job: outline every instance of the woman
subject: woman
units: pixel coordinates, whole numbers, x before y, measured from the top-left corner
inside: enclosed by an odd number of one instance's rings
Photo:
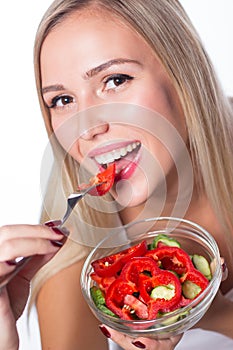
[[[55,160],[45,200],[42,221],[63,216],[65,198],[81,181],[87,181],[89,176],[109,163],[115,161],[117,170],[117,180],[107,197],[83,201],[75,210],[67,225],[71,238],[54,258],[43,268],[34,281],[34,294],[32,302],[36,299],[43,349],[107,349],[107,342],[98,330],[97,322],[82,299],[79,282],[79,278],[84,258],[89,250],[111,229],[139,218],[161,215],[177,215],[196,222],[205,227],[214,236],[229,267],[229,278],[221,285],[221,291],[207,314],[198,326],[231,337],[233,306],[223,295],[232,289],[232,269],[230,262],[233,247],[231,194],[233,189],[232,173],[233,167],[232,152],[232,113],[229,102],[223,93],[199,38],[182,8],[176,0],[74,1],[54,1],[42,20],[35,42],[35,65],[38,93],[46,126],[53,148]],[[157,349],[173,349],[181,337],[159,342],[143,338],[133,339],[120,334],[102,325],[101,330],[109,338],[127,350],[136,348]]]

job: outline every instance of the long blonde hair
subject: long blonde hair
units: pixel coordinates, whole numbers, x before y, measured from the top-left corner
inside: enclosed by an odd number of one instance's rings
[[[200,39],[184,10],[177,0],[55,0],[45,14],[39,26],[35,42],[35,49],[34,53],[36,82],[41,109],[49,136],[52,135],[48,108],[44,104],[41,91],[40,54],[42,45],[46,37],[51,30],[73,12],[81,10],[90,6],[94,6],[99,9],[103,8],[129,24],[144,38],[154,51],[169,75],[178,95],[184,112],[189,138],[189,144],[195,175],[195,181],[201,191],[205,191],[221,223],[232,232],[228,234],[229,245],[231,252],[233,247],[233,240],[232,236],[233,220],[232,216],[233,208],[232,202],[233,184],[232,129],[232,112],[229,101],[224,95],[208,56],[203,47]],[[55,136],[51,138],[55,160],[48,187],[41,219],[42,222],[51,218],[60,217],[63,211],[59,205],[64,198],[60,192],[61,186],[66,193],[71,192],[77,182],[76,176],[78,164],[68,155],[64,156],[64,152],[57,142]],[[44,280],[59,270],[83,257],[88,251],[69,241],[51,262],[47,264],[37,278],[37,291]],[[85,234],[85,230],[93,228],[93,237],[96,227],[102,226],[109,228],[115,226],[117,221],[116,215],[106,215],[103,209],[99,212],[86,207],[84,203],[76,208],[75,214],[81,219],[77,230]],[[62,181],[55,176],[59,160],[65,160],[63,168]],[[80,225],[84,221],[92,224],[88,225]]]

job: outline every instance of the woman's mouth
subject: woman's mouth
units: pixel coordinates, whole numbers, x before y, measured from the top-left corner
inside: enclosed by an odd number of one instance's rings
[[[115,181],[118,181],[122,179],[127,179],[132,175],[136,168],[139,159],[141,144],[138,140],[130,143],[125,143],[115,144],[115,147],[108,145],[110,146],[103,148],[97,150],[99,151],[93,153],[92,157],[96,162],[100,168],[105,169],[109,163],[115,162],[116,170],[116,174]]]

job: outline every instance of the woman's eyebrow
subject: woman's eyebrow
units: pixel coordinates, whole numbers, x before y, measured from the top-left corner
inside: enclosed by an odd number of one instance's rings
[[[123,64],[128,63],[133,63],[142,66],[142,65],[139,61],[130,59],[119,58],[117,59],[113,59],[106,62],[98,66],[91,69],[85,73],[84,78],[87,79],[91,78],[92,77],[102,71],[107,69],[113,65]]]
[[[129,59],[120,58],[116,59],[113,59],[106,62],[102,64],[87,71],[84,76],[84,79],[89,79],[97,74],[102,71],[105,70],[114,65],[129,63],[138,64],[136,65],[142,66],[142,63],[138,62],[140,61]],[[65,90],[65,87],[61,84],[53,84],[55,85],[50,85],[42,88],[42,94],[47,94],[45,93],[56,91],[60,91]]]
[[[60,84],[57,84],[48,86],[42,88],[42,94],[45,94],[52,91],[58,91],[65,90],[64,86]]]

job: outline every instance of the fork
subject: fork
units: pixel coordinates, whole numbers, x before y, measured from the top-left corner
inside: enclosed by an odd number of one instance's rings
[[[61,228],[62,227],[69,217],[77,203],[87,194],[91,191],[95,189],[99,186],[103,184],[105,182],[101,182],[90,186],[82,190],[79,190],[69,195],[67,199],[67,208],[65,213],[62,219],[57,221],[60,223],[56,227]],[[18,257],[14,260],[13,260],[6,262],[10,265],[14,265],[15,269],[9,273],[1,277],[0,278],[0,289],[8,284],[11,279],[16,276],[19,271],[31,260],[32,256],[27,256],[29,257]],[[67,236],[68,238],[68,233]]]

